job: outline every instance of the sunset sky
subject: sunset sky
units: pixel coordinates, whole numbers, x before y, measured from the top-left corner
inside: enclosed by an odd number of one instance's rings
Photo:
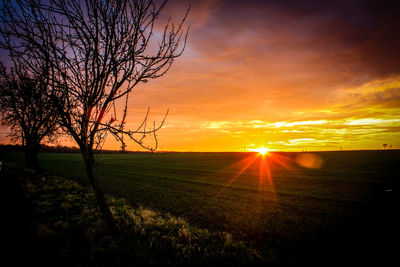
[[[193,0],[187,23],[190,27],[186,50],[165,76],[137,87],[130,97],[127,125],[134,128],[146,112],[147,107],[151,108],[151,120],[160,121],[168,108],[169,112],[164,128],[159,131],[159,151],[241,151],[263,146],[270,149],[282,151],[358,149],[382,149],[384,143],[400,149],[400,4],[394,1],[289,1],[227,1],[219,0],[197,1]],[[170,0],[164,13],[177,20],[183,16],[190,1]],[[104,149],[118,149],[119,145],[110,138],[105,145]],[[140,149],[133,143],[128,143],[128,150]]]

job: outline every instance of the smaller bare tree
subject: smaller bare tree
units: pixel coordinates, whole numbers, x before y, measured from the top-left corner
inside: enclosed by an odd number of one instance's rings
[[[37,173],[41,171],[38,159],[38,153],[41,142],[46,138],[50,138],[55,136],[57,121],[55,109],[47,95],[47,91],[49,83],[49,76],[46,68],[42,68],[40,74],[30,74],[20,65],[15,60],[14,67],[7,69],[0,61],[0,99],[1,119],[2,125],[9,127],[11,131],[10,136],[12,140],[21,142],[25,149],[26,167],[35,170]]]

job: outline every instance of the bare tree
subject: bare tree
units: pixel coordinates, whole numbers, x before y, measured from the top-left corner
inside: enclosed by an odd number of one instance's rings
[[[49,85],[49,77],[48,72],[44,67],[38,75],[28,74],[23,67],[14,61],[14,67],[7,69],[0,61],[0,99],[1,119],[2,125],[8,126],[11,131],[10,137],[15,141],[19,141],[23,144],[25,151],[26,167],[33,169],[37,172],[41,171],[37,155],[40,144],[45,138],[50,138],[55,136],[57,125],[57,113],[46,93]]]
[[[165,118],[158,125],[152,124],[150,129],[147,123],[148,111],[142,123],[134,130],[124,129],[127,112],[128,96],[137,85],[162,76],[168,71],[174,60],[182,54],[186,44],[187,32],[183,27],[188,12],[178,24],[171,23],[171,19],[163,21],[161,28],[157,23],[161,20],[160,15],[167,1],[159,3],[151,0],[89,0],[85,1],[73,0],[52,0],[44,1],[36,0],[16,1],[5,0],[3,9],[4,33],[15,43],[14,48],[24,54],[27,63],[37,58],[48,61],[51,67],[52,97],[57,106],[62,127],[75,141],[80,148],[86,167],[88,176],[107,227],[112,231],[116,230],[112,214],[106,202],[97,169],[94,154],[96,147],[100,147],[109,133],[122,143],[122,149],[126,147],[126,138],[132,140],[144,148],[153,151],[157,148],[157,138],[156,133],[163,125]],[[155,140],[150,144],[144,142],[149,135]]]

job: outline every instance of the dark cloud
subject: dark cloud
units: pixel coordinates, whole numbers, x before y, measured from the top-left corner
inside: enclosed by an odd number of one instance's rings
[[[400,12],[400,2],[382,1],[301,1],[254,1],[220,1],[216,10],[209,10],[208,19],[201,28],[196,29],[192,32],[191,41],[194,47],[210,56],[218,56],[225,51],[234,48],[250,49],[254,48],[259,54],[276,53],[284,54],[293,52],[304,53],[310,52],[313,56],[308,58],[310,64],[324,65],[357,75],[366,75],[370,78],[386,76],[400,73],[400,20],[398,16]]]

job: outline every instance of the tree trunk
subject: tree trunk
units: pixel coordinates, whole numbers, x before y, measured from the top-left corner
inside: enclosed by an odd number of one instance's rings
[[[40,165],[38,159],[38,154],[39,146],[29,141],[26,142],[25,151],[25,162],[26,168],[33,169],[36,173],[40,173],[41,171]]]
[[[107,229],[106,229],[109,233],[113,234],[117,233],[117,227],[114,218],[108,205],[106,201],[102,185],[101,185],[98,174],[93,152],[85,149],[81,149],[81,151],[86,167],[87,174],[95,195],[96,199],[98,205]]]

